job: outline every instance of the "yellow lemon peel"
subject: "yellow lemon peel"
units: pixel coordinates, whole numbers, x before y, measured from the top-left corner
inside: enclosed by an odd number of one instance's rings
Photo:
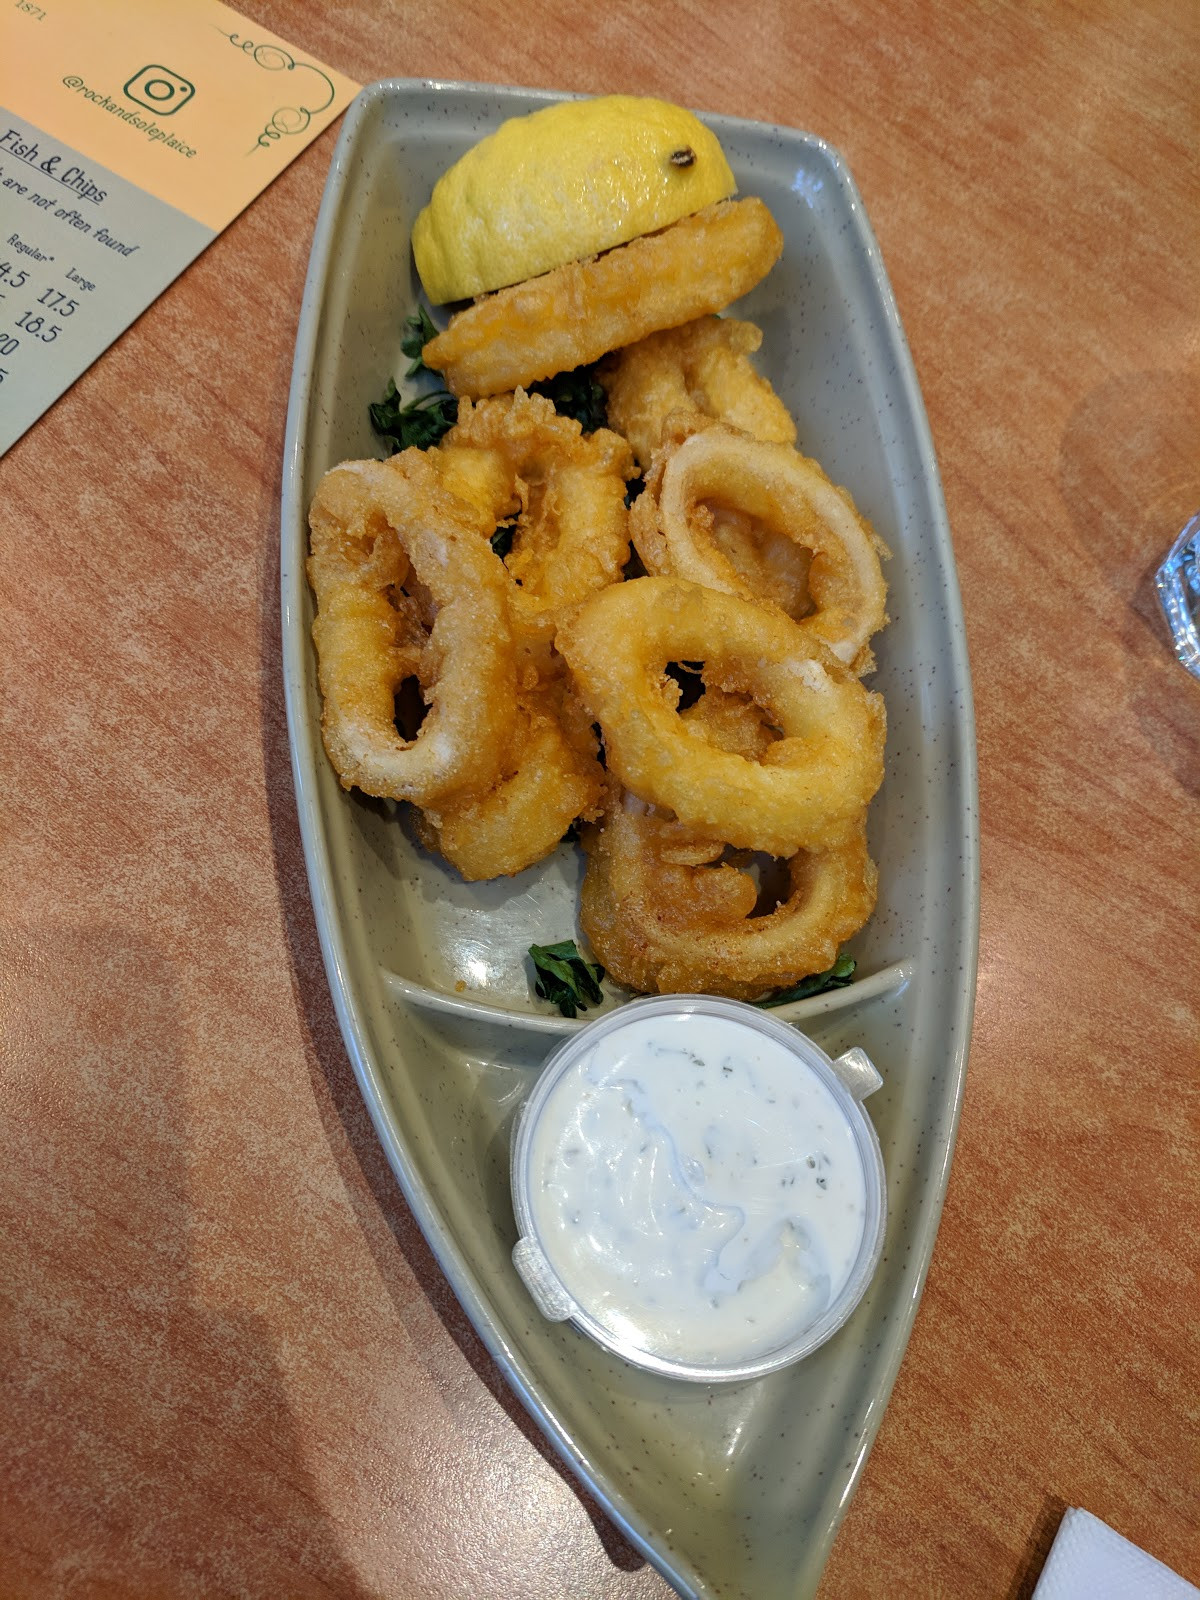
[[[657,99],[619,95],[556,103],[506,122],[470,150],[441,177],[413,229],[413,250],[422,285],[433,304],[465,299],[516,283],[663,228],[736,192],[736,184],[717,137],[688,110]]]

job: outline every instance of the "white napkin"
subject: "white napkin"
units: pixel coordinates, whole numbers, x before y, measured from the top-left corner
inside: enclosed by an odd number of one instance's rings
[[[1065,1513],[1031,1600],[1200,1600],[1200,1590],[1083,1509],[1069,1508]]]

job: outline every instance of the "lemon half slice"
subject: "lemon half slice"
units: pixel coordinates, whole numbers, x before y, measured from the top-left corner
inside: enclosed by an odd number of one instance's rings
[[[715,135],[687,110],[657,99],[618,95],[556,104],[506,122],[470,150],[439,179],[412,232],[413,249],[422,284],[433,303],[465,299],[527,279],[665,227],[736,192],[735,180]]]

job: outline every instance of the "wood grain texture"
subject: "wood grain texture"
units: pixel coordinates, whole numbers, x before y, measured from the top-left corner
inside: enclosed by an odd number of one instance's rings
[[[307,893],[290,783],[279,664],[278,501],[284,410],[301,284],[333,135],[328,134],[278,179],[0,463],[5,656],[0,1028],[0,1590],[7,1596],[333,1596],[396,1600],[631,1600],[668,1591],[556,1467],[464,1321],[399,1197],[362,1108],[328,999]],[[1027,1596],[1064,1505],[1080,1504],[1200,1583],[1197,1184],[1200,1138],[1200,689],[1171,658],[1152,592],[1153,567],[1200,497],[1200,12],[1192,0],[1097,4],[762,3],[579,7],[560,1],[245,1],[243,13],[363,81],[389,74],[644,93],[814,130],[848,158],[880,241],[925,393],[954,532],[975,678],[982,810],[983,914],[978,1008],[961,1134],[928,1288],[882,1430],[828,1564],[821,1596]]]

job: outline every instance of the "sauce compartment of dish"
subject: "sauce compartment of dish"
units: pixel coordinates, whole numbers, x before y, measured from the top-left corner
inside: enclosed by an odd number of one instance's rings
[[[861,1049],[832,1060],[800,1032],[745,1004],[699,995],[639,1000],[588,1027],[553,1053],[522,1108],[513,1136],[511,1178],[518,1232],[513,1261],[544,1316],[573,1323],[624,1360],[674,1378],[714,1384],[760,1376],[807,1356],[837,1332],[862,1298],[882,1251],[886,1219],[885,1176],[878,1141],[861,1101],[883,1081]]]

